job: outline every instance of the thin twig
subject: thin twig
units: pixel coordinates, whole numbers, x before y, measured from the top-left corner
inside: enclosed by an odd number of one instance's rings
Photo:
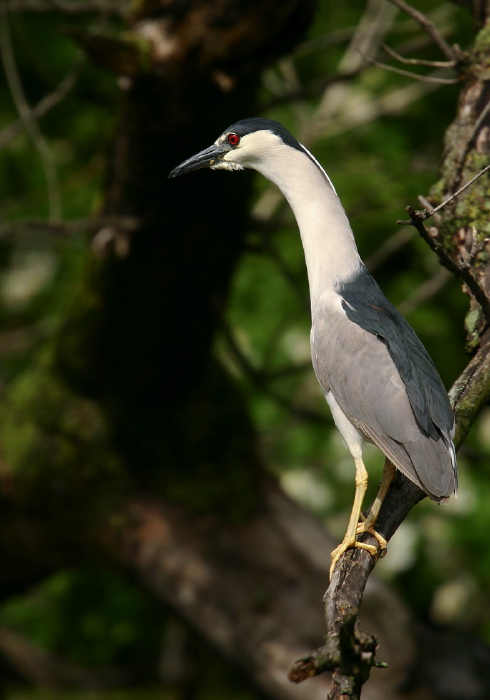
[[[82,232],[92,232],[107,227],[111,227],[122,230],[127,233],[135,232],[141,225],[140,220],[135,217],[125,216],[108,216],[104,217],[96,217],[85,219],[57,222],[51,222],[43,220],[23,220],[12,222],[0,222],[0,238],[4,238],[10,236],[14,236],[27,231],[45,232],[54,235],[70,235]]]
[[[411,65],[418,65],[436,68],[453,68],[456,64],[456,60],[446,61],[436,61],[420,59],[408,58],[403,56],[386,44],[382,44],[382,49],[400,63]]]
[[[309,39],[300,43],[294,48],[293,53],[294,56],[300,56],[309,54],[318,51],[324,51],[347,41],[351,39],[357,29],[357,25],[353,25],[332,30],[327,33],[317,37]]]
[[[263,237],[262,244],[263,249],[277,267],[280,273],[294,292],[301,307],[303,309],[309,313],[310,311],[310,305],[309,301],[305,295],[304,290],[295,275],[289,268],[276,247],[273,244],[270,238]]]
[[[262,392],[290,414],[295,415],[301,419],[320,425],[325,425],[326,415],[307,409],[300,408],[294,405],[288,400],[269,386],[270,376],[261,369],[257,369],[248,359],[242,351],[227,323],[222,322],[222,327],[223,335],[229,350],[238,366],[247,378]]]
[[[326,77],[318,78],[295,89],[273,97],[265,101],[261,105],[261,111],[267,111],[281,105],[305,99],[305,98],[315,96],[323,92],[331,86],[336,84],[349,82],[361,72],[362,68],[344,73]]]
[[[50,324],[45,321],[41,321],[28,326],[18,328],[0,333],[0,358],[11,354],[18,353],[28,349],[34,345],[37,341],[46,338],[49,334],[51,329]]]
[[[400,9],[408,15],[423,28],[442,52],[448,59],[449,61],[453,61],[457,58],[454,50],[446,41],[433,24],[424,14],[407,3],[403,0],[387,0]]]
[[[66,75],[52,92],[44,96],[35,106],[31,108],[31,114],[34,119],[40,119],[63,100],[73,88],[76,83],[79,73],[80,67],[84,60],[83,57],[77,60],[72,68]],[[6,127],[0,134],[0,148],[4,147],[12,142],[15,137],[24,129],[25,123],[21,118]]]
[[[472,226],[472,243],[471,250],[467,253],[461,256],[460,261],[462,267],[470,268],[472,263],[478,254],[486,247],[490,240],[488,237],[478,240],[476,227]]]
[[[383,264],[392,256],[411,241],[415,234],[413,227],[406,227],[397,232],[396,234],[391,236],[377,249],[370,254],[364,260],[366,266],[372,274],[377,268]]]
[[[413,72],[404,70],[379,61],[368,56],[364,55],[364,59],[373,66],[404,76],[424,82],[442,84],[454,84],[460,81],[458,78],[440,78],[432,76],[421,75]]]
[[[459,264],[452,258],[439,241],[430,235],[423,223],[427,217],[425,212],[418,212],[409,206],[405,208],[409,214],[411,223],[417,230],[422,238],[427,242],[429,246],[438,256],[444,266],[450,271],[462,279],[476,300],[480,305],[485,318],[486,323],[490,325],[490,301],[486,295],[485,292],[471,273],[467,264]],[[400,222],[396,222],[404,225],[408,222]]]
[[[34,116],[25,95],[20,77],[17,68],[11,40],[10,29],[8,17],[0,17],[0,52],[7,80],[13,100],[21,119],[39,155],[45,175],[48,190],[49,214],[51,220],[59,220],[61,216],[61,200],[58,176],[48,144],[44,137]]]
[[[443,289],[449,280],[453,279],[453,275],[444,267],[438,266],[438,270],[401,303],[397,305],[398,310],[404,315],[408,315],[421,305],[425,303],[431,298]]]
[[[11,0],[6,6],[0,7],[0,17],[7,15],[9,13],[16,13],[37,12],[41,13],[60,12],[71,15],[88,14],[99,14],[110,17],[121,17],[126,15],[130,7],[129,2],[125,2],[118,0],[114,2],[101,0],[80,0],[76,2],[64,0]]]
[[[474,241],[471,251],[467,257],[458,263],[435,238],[431,236],[424,225],[425,221],[434,215],[463,192],[485,173],[490,170],[490,163],[466,183],[435,208],[427,208],[423,211],[415,211],[410,205],[406,209],[410,216],[410,220],[397,220],[398,225],[413,225],[432,250],[437,254],[442,263],[448,270],[462,279],[481,307],[486,323],[490,326],[490,301],[485,292],[473,275],[470,270],[471,263],[476,256],[486,245],[486,240],[478,242]]]
[[[490,163],[482,169],[472,178],[455,192],[449,196],[440,204],[434,208],[427,208],[422,212],[418,212],[420,221],[424,221],[431,217],[440,210],[457,197],[469,187],[485,173],[490,170]],[[397,221],[397,225],[413,225],[412,220],[401,220]]]
[[[422,195],[418,195],[418,200],[427,211],[432,210],[432,206],[428,200],[427,198]],[[411,225],[411,222],[409,222],[409,225]]]

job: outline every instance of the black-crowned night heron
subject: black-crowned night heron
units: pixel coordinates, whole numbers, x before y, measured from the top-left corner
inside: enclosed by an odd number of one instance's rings
[[[331,573],[341,555],[350,547],[362,547],[377,556],[379,548],[356,541],[358,533],[369,532],[376,537],[382,550],[387,546],[384,538],[374,530],[374,525],[396,467],[435,501],[444,503],[457,488],[457,471],[453,441],[454,417],[445,388],[431,359],[412,328],[387,299],[360,259],[348,219],[331,181],[317,160],[281,124],[268,119],[243,119],[226,129],[213,145],[180,164],[168,176],[173,177],[203,168],[230,170],[255,169],[276,184],[287,198],[297,220],[305,253],[310,292],[312,321],[311,342],[313,366],[332,412],[335,423],[356,463],[356,493],[347,531],[342,543],[332,553]],[[387,458],[379,491],[367,518],[363,519],[361,509],[368,478],[362,455],[365,440],[375,444]]]

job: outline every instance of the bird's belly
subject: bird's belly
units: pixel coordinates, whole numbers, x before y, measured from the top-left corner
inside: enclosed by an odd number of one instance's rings
[[[362,457],[363,445],[366,437],[347,417],[338,404],[332,392],[328,390],[325,395],[333,416],[335,424],[342,436],[350,452],[355,459]]]

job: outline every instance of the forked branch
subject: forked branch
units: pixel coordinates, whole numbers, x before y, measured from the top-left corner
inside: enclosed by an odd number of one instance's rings
[[[490,302],[484,290],[471,272],[471,264],[480,251],[481,252],[488,242],[487,238],[477,241],[475,234],[471,251],[463,259],[457,260],[449,254],[442,244],[430,234],[423,223],[452,201],[468,188],[485,173],[490,170],[490,163],[455,192],[448,197],[435,208],[426,208],[422,211],[416,211],[412,206],[407,206],[406,210],[410,217],[410,220],[397,220],[398,225],[413,225],[420,235],[438,256],[442,264],[451,272],[457,276],[465,283],[469,290],[481,307],[487,326],[490,325]]]
[[[407,3],[403,0],[388,0],[389,2],[397,7],[413,19],[430,37],[449,61],[453,61],[457,59],[456,52],[446,41],[440,32],[436,28],[432,22],[421,12]]]

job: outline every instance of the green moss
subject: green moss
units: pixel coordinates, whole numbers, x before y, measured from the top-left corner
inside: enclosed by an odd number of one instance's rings
[[[490,53],[490,26],[484,26],[477,35],[475,40],[474,49],[475,53]]]
[[[96,404],[77,395],[66,387],[53,371],[48,352],[31,369],[23,374],[12,386],[0,412],[0,442],[5,460],[10,469],[17,493],[37,511],[41,511],[49,517],[92,519],[99,508],[105,510],[124,489],[127,481],[125,472],[117,455],[111,446],[105,422]]]
[[[482,321],[480,307],[469,311],[465,318],[465,328],[467,335],[466,349],[469,353],[478,346],[479,340],[479,331]]]

